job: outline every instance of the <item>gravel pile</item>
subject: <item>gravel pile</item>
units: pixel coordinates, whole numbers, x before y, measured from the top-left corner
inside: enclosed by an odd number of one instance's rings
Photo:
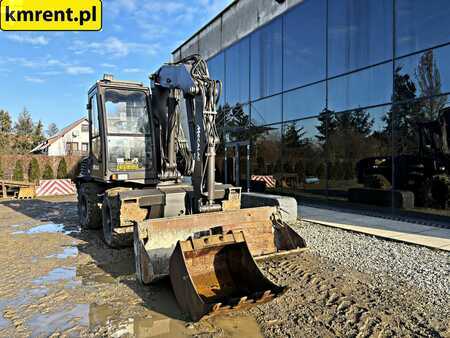
[[[295,227],[305,240],[308,246],[314,253],[327,258],[338,264],[343,265],[360,272],[371,273],[379,283],[385,283],[389,279],[402,283],[411,283],[423,291],[429,296],[428,301],[446,309],[450,300],[450,254],[446,252],[382,239],[371,236],[355,233],[307,222],[302,222]]]

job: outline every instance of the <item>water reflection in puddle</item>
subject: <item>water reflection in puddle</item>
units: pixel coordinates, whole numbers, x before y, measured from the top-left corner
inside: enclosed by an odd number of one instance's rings
[[[32,229],[17,231],[13,232],[13,235],[26,235],[45,234],[54,234],[58,233],[69,234],[73,232],[65,229],[63,224],[60,224],[48,223],[47,224],[43,224],[30,228]]]
[[[61,259],[61,260],[77,256],[79,252],[77,247],[73,246],[69,246],[71,247],[65,247],[62,253],[54,254],[52,255],[46,257],[48,258],[54,258]]]
[[[7,308],[14,308],[16,309],[24,305],[31,304],[34,300],[48,295],[48,289],[42,286],[37,288],[31,288],[24,290],[17,295],[13,298],[4,298],[0,299],[0,312],[2,315]],[[9,326],[10,322],[1,315],[0,318],[0,329],[5,328]]]
[[[35,234],[52,233],[60,233],[69,234],[73,231],[66,231],[64,225],[60,224],[48,223],[44,224],[33,227],[31,229],[20,231],[13,232],[14,235],[24,234],[31,235]]]
[[[219,316],[211,318],[211,323],[215,326],[221,328],[225,337],[263,337],[261,332],[259,326],[254,318],[249,316],[241,316],[237,317],[225,316]]]
[[[26,325],[33,333],[33,337],[42,336],[48,336],[55,332],[68,330],[76,326],[82,326],[87,327],[89,324],[89,305],[85,304],[78,304],[68,309],[66,308],[62,308],[55,312],[47,314],[38,314],[27,320]]]
[[[81,284],[80,282],[75,280],[76,274],[76,267],[70,267],[68,268],[56,268],[52,270],[46,275],[33,280],[33,284],[37,285],[48,284],[56,283],[62,281],[67,281],[69,282],[67,286],[72,287],[77,286]]]

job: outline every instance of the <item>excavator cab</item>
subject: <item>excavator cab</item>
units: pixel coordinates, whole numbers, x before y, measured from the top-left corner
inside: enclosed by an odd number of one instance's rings
[[[156,183],[157,177],[157,168],[154,137],[153,118],[152,120],[150,89],[138,83],[114,80],[111,76],[105,76],[103,80],[98,81],[89,91],[87,106],[90,124],[90,149],[89,164],[90,176],[98,180],[106,182],[131,182],[147,184]]]

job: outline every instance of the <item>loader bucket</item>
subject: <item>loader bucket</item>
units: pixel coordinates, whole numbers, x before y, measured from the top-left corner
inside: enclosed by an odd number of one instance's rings
[[[178,242],[170,260],[170,277],[174,293],[178,303],[182,310],[190,315],[193,321],[197,321],[207,316],[234,310],[243,309],[258,304],[268,302],[283,292],[285,288],[276,285],[266,278],[258,268],[248,248],[243,232],[239,231],[228,234],[208,236]]]
[[[243,231],[251,256],[261,256],[304,247],[305,243],[301,237],[287,225],[277,221],[276,215],[279,210],[275,207],[259,207],[253,208],[220,212],[190,215],[177,217],[146,220],[135,225],[134,234],[134,246],[137,278],[144,284],[148,284],[169,274],[169,261],[178,241],[184,241],[195,234],[205,235],[226,234],[232,231]]]

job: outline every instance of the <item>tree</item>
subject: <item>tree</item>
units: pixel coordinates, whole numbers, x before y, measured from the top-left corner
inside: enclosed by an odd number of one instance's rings
[[[47,164],[45,165],[42,177],[43,179],[50,180],[54,178],[54,175],[53,170],[49,163],[45,163]]]
[[[13,173],[13,180],[18,181],[23,181],[24,179],[23,165],[21,160],[17,160],[15,166]]]
[[[33,133],[33,122],[30,114],[26,108],[24,106],[23,110],[19,116],[14,128],[17,135],[25,136],[30,135]]]
[[[6,111],[4,110],[0,110],[0,152],[4,153],[8,153],[10,151],[11,145],[11,140],[12,122],[10,114]]]
[[[35,147],[44,141],[45,139],[43,132],[43,125],[40,119],[33,127],[32,140],[33,144],[32,145],[33,149]]]
[[[445,105],[447,100],[447,96],[436,97],[442,93],[441,86],[441,76],[434,57],[433,51],[431,50],[426,52],[421,56],[418,67],[415,74],[422,97],[435,97],[432,99],[423,101],[421,112],[421,117],[429,121],[436,120],[439,116],[440,112]]]
[[[14,152],[21,154],[25,154],[31,151],[33,147],[33,135],[34,127],[32,119],[30,114],[25,107],[19,116],[17,121],[14,127],[15,134],[12,141],[12,145]]]
[[[55,135],[59,132],[59,130],[55,123],[50,123],[48,126],[46,133],[48,137],[51,137]]]
[[[12,120],[10,115],[9,112],[0,109],[0,133],[3,134],[7,134],[11,133],[12,129]]]
[[[29,164],[28,173],[28,180],[31,182],[37,182],[40,178],[40,170],[38,162],[36,158],[32,158],[32,159]]]
[[[67,173],[67,166],[66,162],[64,158],[62,158],[59,163],[57,170],[57,178],[59,179],[63,179],[67,178],[68,174]]]
[[[394,90],[392,98],[392,102],[403,102],[400,104],[394,104],[390,110],[383,119],[386,124],[382,133],[386,139],[392,139],[392,131],[395,130],[396,135],[394,145],[394,153],[401,153],[409,151],[412,148],[416,146],[417,142],[415,138],[415,127],[416,129],[415,121],[419,115],[420,105],[416,100],[415,102],[417,89],[414,82],[411,78],[409,74],[402,74],[402,67],[396,67],[394,75]]]
[[[327,134],[335,131],[337,127],[336,116],[335,118],[335,113],[329,110],[324,110],[317,119],[321,122],[320,123],[316,128],[319,132],[316,137],[320,142],[325,142],[327,137]]]
[[[283,134],[282,139],[283,143],[286,147],[287,148],[294,148],[298,147],[302,144],[302,140],[306,134],[305,130],[304,132],[304,127],[300,127],[298,130],[296,127],[296,123],[294,122],[289,124],[288,124]]]

